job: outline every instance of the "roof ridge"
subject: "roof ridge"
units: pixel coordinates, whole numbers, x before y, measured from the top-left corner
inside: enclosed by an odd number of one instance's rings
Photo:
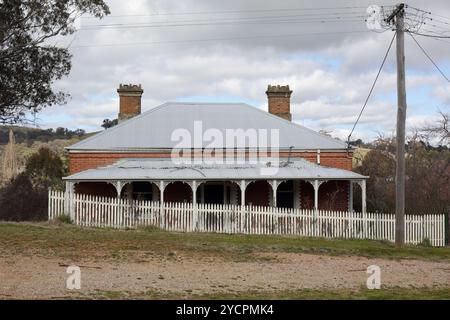
[[[176,104],[180,105],[184,104],[189,105],[242,105],[246,103],[242,102],[199,102],[191,101],[193,102],[174,101],[168,101],[167,104]]]

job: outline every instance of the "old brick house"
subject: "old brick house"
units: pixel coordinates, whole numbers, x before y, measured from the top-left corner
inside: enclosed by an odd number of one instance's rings
[[[71,192],[117,197],[138,198],[176,202],[250,204],[255,205],[334,210],[352,210],[352,197],[354,184],[361,186],[363,194],[363,210],[365,210],[365,177],[352,172],[352,151],[344,143],[291,122],[290,101],[291,91],[288,86],[268,86],[267,92],[269,113],[242,103],[189,103],[169,102],[141,114],[141,98],[143,91],[140,85],[120,85],[118,91],[120,98],[119,124],[67,148],[70,164],[70,175],[65,178],[67,189]],[[228,141],[211,143],[211,133],[226,138],[230,130],[244,134],[241,145],[230,145]],[[193,144],[180,147],[179,132],[183,132],[192,136]],[[278,140],[256,135],[257,145],[251,144],[252,134],[257,129],[257,134],[276,132]],[[263,171],[274,168],[275,172],[268,174]],[[276,150],[272,143],[277,140]],[[209,161],[220,159],[225,161]]]

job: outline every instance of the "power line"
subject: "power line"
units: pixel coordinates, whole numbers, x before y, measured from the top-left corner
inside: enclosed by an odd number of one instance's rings
[[[240,24],[261,24],[284,23],[321,23],[319,24],[328,23],[355,22],[363,22],[362,18],[365,18],[365,16],[360,16],[358,17],[352,17],[352,19],[335,18],[329,19],[331,18],[303,19],[293,19],[271,20],[240,20],[209,22],[198,22],[192,21],[192,23],[179,23],[147,24],[120,24],[98,25],[92,25],[80,28],[78,31],[88,30],[105,29],[125,29],[148,28],[173,27],[201,26],[222,25],[233,24],[231,25]],[[360,18],[362,19],[355,19]]]
[[[216,38],[198,39],[176,40],[157,41],[143,42],[122,43],[110,44],[81,45],[73,46],[70,48],[74,49],[78,48],[101,47],[131,46],[138,45],[147,45],[170,44],[184,43],[199,42],[220,41],[243,40],[253,39],[276,38],[292,37],[315,36],[322,36],[342,34],[369,33],[372,31],[364,30],[359,31],[346,31],[326,32],[304,33],[290,34],[268,35],[264,35],[248,36],[238,37]]]
[[[437,37],[443,37],[447,36],[450,31],[439,31],[431,29],[425,28],[419,31],[421,32],[411,32],[413,33],[420,36],[421,34],[425,34],[426,36],[424,37],[431,36],[428,38]]]
[[[409,12],[405,12],[405,25],[408,21],[412,21],[410,17],[416,17],[415,22],[419,22],[424,25],[442,30],[442,31],[429,30],[429,29],[423,31],[434,33],[434,34],[430,35],[423,32],[419,35],[428,36],[434,36],[435,33],[442,35],[443,33],[450,32],[449,25],[450,27],[450,18],[432,13],[432,12],[409,6],[405,6],[409,9],[415,10],[415,13]],[[418,34],[418,30],[411,30],[410,27],[408,31]],[[445,19],[449,20],[448,22],[441,19]],[[429,20],[431,22],[426,22],[425,20]]]
[[[186,15],[195,15],[218,14],[228,14],[245,13],[268,12],[281,12],[286,11],[290,12],[297,11],[312,11],[335,10],[362,9],[366,9],[366,7],[352,6],[346,6],[342,7],[333,7],[311,8],[285,8],[263,9],[239,10],[206,11],[201,11],[179,12],[164,12],[144,15],[140,14],[130,15],[114,15],[104,17],[106,18],[115,18],[138,17],[144,17],[163,16]],[[96,17],[81,17],[84,19],[92,19]]]
[[[107,29],[125,29],[148,28],[175,27],[202,26],[225,25],[248,24],[256,24],[291,23],[322,23],[345,22],[362,22],[362,19],[352,19],[346,20],[342,19],[330,20],[329,19],[311,20],[283,19],[285,20],[258,21],[226,21],[222,22],[202,23],[177,23],[155,24],[151,24],[117,25],[118,26],[110,25],[103,25],[84,27],[77,30],[80,31],[86,30]],[[359,17],[363,19],[363,16]]]
[[[445,79],[450,83],[450,80],[439,67],[434,61],[431,57],[410,32],[408,32],[408,33],[419,47],[426,56],[436,68]]]
[[[427,16],[429,12],[402,4],[402,10],[404,18],[404,24],[406,28],[411,31],[413,30],[417,32],[422,26],[425,22],[425,20],[432,20]],[[393,18],[398,6],[382,6],[380,12],[382,20],[380,22],[381,26],[386,29],[390,29],[395,28],[393,24]]]
[[[342,12],[325,12],[321,11],[320,13],[298,13],[287,15],[284,14],[280,16],[281,12],[274,15],[257,15],[235,16],[209,17],[209,20],[214,19],[214,20],[225,19],[252,19],[265,18],[288,17],[310,17],[315,18],[318,16],[331,16],[330,18],[336,16],[357,15],[361,15],[365,12],[358,11]],[[199,21],[208,17],[201,17],[200,20],[197,16],[197,18],[188,20],[189,21]],[[175,21],[187,21],[185,20],[179,20],[176,17]]]
[[[301,14],[279,15],[250,16],[242,17],[226,17],[203,19],[177,19],[169,21],[161,21],[160,23],[173,23],[196,22],[212,22],[229,21],[233,22],[240,21],[249,21],[271,19],[299,18],[307,20],[328,19],[337,19],[361,17],[366,17],[360,12],[351,12],[349,13],[331,13],[309,14]],[[107,26],[138,25],[142,25],[149,24],[149,22],[141,22],[139,23],[120,23],[98,24],[89,24],[85,27]],[[313,17],[318,16],[320,17]]]
[[[432,15],[434,15],[441,18],[445,19],[450,20],[450,17],[448,17],[437,14],[432,13]]]
[[[436,38],[433,38],[433,40],[438,41],[444,43],[450,44],[450,41]]]
[[[424,25],[428,27],[429,26],[437,29],[444,30],[438,32],[450,32],[450,28],[442,25],[438,25],[434,23],[435,21],[431,19],[429,20],[433,23],[423,22]],[[448,25],[450,26],[450,22]]]
[[[420,12],[422,12],[426,14],[431,14],[431,12],[423,10],[423,9],[418,8],[408,5],[406,5],[405,8],[410,8]]]
[[[434,22],[441,23],[441,24],[450,25],[450,22],[448,22],[437,19],[430,17],[432,18],[428,18]]]
[[[408,8],[411,8],[421,12],[425,13],[429,15],[433,15],[441,18],[450,20],[450,17],[447,17],[442,15],[436,14],[432,12],[423,10],[418,8],[413,7],[408,5]]]
[[[395,32],[392,38],[388,48],[379,69],[371,88],[363,106],[351,131],[348,137],[347,145],[350,146],[350,139],[353,132],[362,115],[371,96],[377,82],[387,58],[393,43],[396,36]]]
[[[446,39],[450,39],[450,36],[446,36],[434,35],[427,34],[419,32],[414,32],[408,31],[408,33],[417,35],[425,37],[435,38]]]

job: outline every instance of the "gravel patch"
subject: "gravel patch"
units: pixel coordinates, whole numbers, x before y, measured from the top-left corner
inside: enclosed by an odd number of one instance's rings
[[[361,257],[331,256],[294,253],[263,253],[255,254],[255,261],[232,262],[228,260],[214,259],[185,256],[176,252],[172,252],[164,258],[151,256],[141,260],[100,262],[87,259],[82,261],[66,261],[52,257],[18,255],[0,258],[0,299],[22,298],[45,299],[73,297],[75,292],[66,289],[67,265],[77,265],[81,267],[81,290],[75,290],[77,294],[89,295],[98,291],[116,291],[136,293],[152,291],[164,294],[204,294],[221,292],[270,291],[305,289],[339,289],[343,288],[356,289],[365,286],[368,275],[366,271],[369,265],[378,265],[381,269],[381,281],[383,287],[450,288],[450,262],[439,262],[412,260],[402,260],[372,259]]]

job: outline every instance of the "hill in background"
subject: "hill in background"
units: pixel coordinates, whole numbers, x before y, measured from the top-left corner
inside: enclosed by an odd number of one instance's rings
[[[72,145],[99,132],[86,133],[83,129],[71,130],[61,127],[54,129],[43,129],[19,126],[0,126],[0,163],[5,145],[9,142],[9,130],[12,129],[14,133],[16,144],[16,149],[20,168],[24,167],[27,158],[32,154],[38,151],[42,147],[47,147],[58,154],[66,164],[66,155],[64,151],[65,147]],[[356,167],[360,165],[362,160],[371,149],[362,147],[360,146],[355,149],[353,160],[353,166]]]
[[[38,151],[39,148],[43,147],[47,147],[61,156],[64,162],[66,162],[66,158],[64,148],[71,145],[92,135],[98,132],[87,133],[83,130],[79,129],[72,131],[62,127],[55,129],[43,129],[18,126],[0,126],[0,161],[1,161],[4,149],[9,140],[9,130],[12,129],[14,133],[16,145],[16,149],[19,166],[22,170],[26,162],[26,159],[32,154]]]

